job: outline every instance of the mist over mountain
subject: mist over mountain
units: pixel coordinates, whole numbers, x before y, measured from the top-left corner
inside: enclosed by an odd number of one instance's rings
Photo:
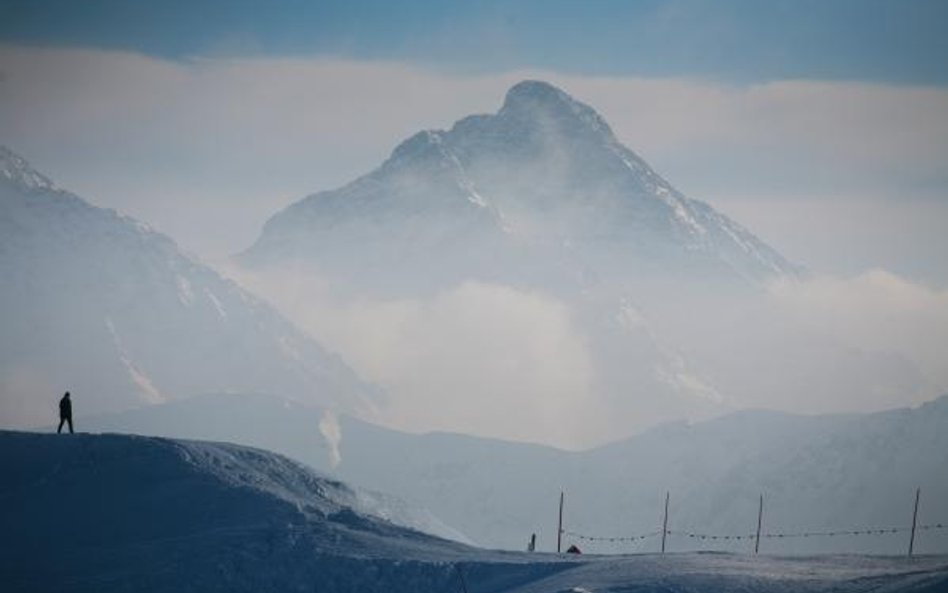
[[[422,131],[401,143],[380,167],[343,187],[310,195],[270,218],[256,244],[238,257],[244,282],[338,352],[360,373],[386,387],[393,395],[387,418],[395,425],[416,430],[439,429],[575,446],[607,442],[660,422],[683,418],[700,419],[750,405],[810,413],[873,409],[934,397],[940,390],[913,361],[893,352],[844,344],[788,317],[770,298],[770,286],[800,282],[806,272],[712,206],[684,195],[617,139],[596,110],[543,81],[524,81],[511,88],[497,114],[465,116],[449,130]]]
[[[368,408],[378,396],[377,389],[362,382],[335,354],[329,353],[262,301],[179,250],[173,240],[126,216],[96,207],[58,187],[12,151],[0,147],[0,273],[5,281],[0,297],[0,321],[4,337],[0,344],[0,415],[5,426],[36,426],[54,418],[56,398],[71,390],[79,413],[103,412],[163,402],[203,392],[257,390],[350,411]]]

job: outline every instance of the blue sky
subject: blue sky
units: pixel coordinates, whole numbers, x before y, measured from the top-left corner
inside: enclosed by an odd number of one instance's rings
[[[407,60],[441,68],[480,71],[538,68],[581,74],[653,76],[685,76],[732,82],[755,82],[800,78],[945,85],[948,81],[948,3],[937,0],[664,0],[596,0],[580,1],[550,0],[455,2],[420,0],[303,1],[297,0],[124,1],[120,0],[1,0],[0,5],[0,42],[128,50],[174,59],[206,55],[331,56],[367,59]]]

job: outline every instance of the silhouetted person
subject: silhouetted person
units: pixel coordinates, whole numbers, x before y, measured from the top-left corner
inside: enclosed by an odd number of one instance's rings
[[[70,397],[70,393],[67,391],[61,399],[59,405],[60,422],[56,433],[61,433],[64,422],[68,422],[69,430],[71,435],[73,432],[72,409]]]
[[[533,533],[529,541],[527,549],[528,552],[534,552],[536,548],[536,535],[537,534]]]

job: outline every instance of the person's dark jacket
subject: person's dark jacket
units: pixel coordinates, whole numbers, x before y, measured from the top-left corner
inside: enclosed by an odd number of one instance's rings
[[[59,403],[60,419],[70,419],[72,414],[71,404],[71,400],[67,397],[63,397]]]

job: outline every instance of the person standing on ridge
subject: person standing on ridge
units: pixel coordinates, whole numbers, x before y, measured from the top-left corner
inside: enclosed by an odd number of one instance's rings
[[[59,402],[59,408],[60,422],[56,433],[61,433],[64,422],[68,422],[69,430],[70,434],[73,434],[72,408],[71,404],[70,393],[67,391]]]

